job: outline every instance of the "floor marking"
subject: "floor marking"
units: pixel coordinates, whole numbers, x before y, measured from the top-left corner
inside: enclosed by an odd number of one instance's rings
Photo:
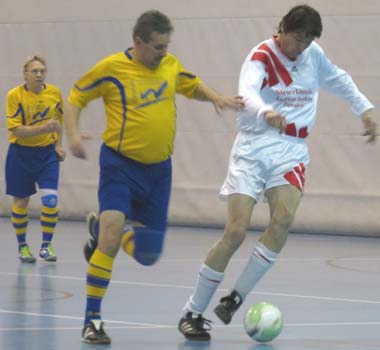
[[[372,304],[379,305],[380,301],[374,300],[365,300],[359,299],[341,298],[320,296],[308,295],[294,294],[274,292],[256,291],[248,293],[251,295],[267,295],[285,297],[290,297],[304,299],[309,299],[330,301],[345,302],[355,303]],[[138,286],[152,287],[163,288],[194,289],[194,286],[189,286],[175,285],[155,283],[141,282],[122,281],[118,280],[112,280],[111,284],[129,285]],[[42,277],[58,279],[69,280],[81,281],[85,282],[86,279],[82,277],[62,276],[56,275],[29,274],[24,274],[25,276],[32,277],[36,277],[40,278]],[[20,273],[0,272],[0,275],[18,276],[21,275]],[[221,292],[228,292],[229,289],[220,288],[216,291]]]
[[[141,323],[125,321],[108,320],[104,320],[107,325],[107,329],[159,329],[176,329],[178,325],[169,325],[145,323]],[[348,322],[304,323],[285,323],[284,327],[311,327],[342,326],[380,326],[380,321],[378,322]],[[41,317],[79,321],[78,320],[82,321],[82,317],[62,315],[43,314],[39,313],[25,312],[0,309],[0,313],[26,316]],[[82,327],[1,327],[0,332],[15,331],[34,331],[38,330],[42,331],[47,330],[80,330]],[[243,324],[232,324],[227,327],[238,328],[243,327]],[[225,325],[213,325],[213,328],[225,328]],[[115,326],[118,324],[121,324],[125,326]]]

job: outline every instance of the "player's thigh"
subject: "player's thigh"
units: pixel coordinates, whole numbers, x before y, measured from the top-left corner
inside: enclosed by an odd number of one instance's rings
[[[43,166],[38,175],[36,181],[40,189],[55,189],[55,191],[58,187],[59,177],[59,170],[60,166],[57,157],[54,151],[54,153],[47,162],[45,166]]]
[[[10,145],[8,151],[6,159],[5,173],[6,189],[6,193],[15,197],[22,198],[28,197],[36,192],[36,188],[35,184],[36,178],[36,174],[28,168],[23,160],[19,156],[19,151],[17,145]]]
[[[145,227],[135,227],[135,249],[134,256],[138,262],[144,265],[151,265],[157,262],[162,253],[163,249],[167,226],[167,221],[171,187],[171,165],[170,161],[163,164],[160,170],[158,171],[156,180],[151,188],[149,195],[143,201],[132,201],[131,206],[132,219],[143,223]]]
[[[100,213],[111,210],[118,211],[124,213],[127,218],[130,218],[130,206],[131,198],[130,189],[128,183],[118,180],[112,181],[112,179],[107,177],[108,176],[101,175],[99,183],[98,193],[99,211]]]
[[[146,186],[150,188],[149,194],[143,199],[139,200],[133,200],[131,204],[131,219],[138,221],[151,228],[162,231],[165,231],[167,226],[168,211],[171,192],[171,184],[172,178],[171,161],[169,160],[164,162],[156,169],[156,173],[153,180]]]
[[[119,211],[123,213],[128,217],[130,216],[130,209],[131,195],[130,182],[126,174],[123,170],[126,166],[126,160],[119,154],[103,144],[99,156],[100,170],[98,192],[99,210],[100,214],[104,211],[111,210]]]

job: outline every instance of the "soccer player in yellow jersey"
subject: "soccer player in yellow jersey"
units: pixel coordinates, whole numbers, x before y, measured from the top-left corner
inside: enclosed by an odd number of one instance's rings
[[[157,261],[162,251],[167,222],[167,216],[171,185],[171,157],[175,135],[176,119],[175,94],[179,93],[189,98],[212,102],[217,110],[228,108],[238,110],[244,105],[241,97],[229,97],[221,96],[206,85],[196,76],[184,68],[178,59],[167,51],[173,27],[167,16],[157,11],[153,10],[144,13],[139,17],[133,31],[134,47],[107,57],[98,63],[76,82],[69,95],[67,109],[65,116],[66,128],[72,154],[80,158],[87,158],[78,125],[81,110],[92,100],[101,97],[105,105],[106,123],[100,155],[100,177],[98,194],[100,215],[99,220],[99,230],[90,229],[90,238],[85,247],[85,256],[89,263],[87,275],[87,301],[82,338],[84,342],[94,344],[109,344],[111,340],[104,330],[100,312],[101,303],[111,278],[113,262],[120,246],[137,261],[144,265],[152,265]],[[141,223],[141,225],[130,230],[125,229],[126,219]]]
[[[44,58],[38,56],[28,57],[25,63],[23,72],[26,83],[18,86],[8,92],[6,108],[7,125],[10,143],[6,159],[6,193],[13,196],[13,201],[11,221],[16,233],[19,250],[19,258],[21,262],[32,263],[36,261],[27,244],[26,239],[28,220],[28,205],[30,196],[36,193],[36,183],[38,186],[42,204],[40,220],[42,232],[42,242],[39,256],[46,261],[56,261],[56,256],[51,244],[56,224],[58,219],[57,194],[59,175],[59,161],[64,159],[65,153],[62,147],[62,99],[60,91],[56,86],[45,83],[46,65]]]

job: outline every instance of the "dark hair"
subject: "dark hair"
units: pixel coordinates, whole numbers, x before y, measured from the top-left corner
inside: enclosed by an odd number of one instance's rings
[[[139,37],[146,43],[150,41],[151,35],[152,32],[156,32],[160,34],[164,34],[169,33],[169,34],[173,31],[173,27],[171,23],[169,18],[164,14],[156,10],[151,10],[146,12],[145,12],[138,18],[133,30],[133,38]]]
[[[302,32],[306,34],[306,36],[310,36],[320,38],[322,31],[322,21],[319,12],[314,9],[306,4],[301,4],[303,5],[298,5],[290,9],[290,10],[282,19],[279,25],[278,32]]]

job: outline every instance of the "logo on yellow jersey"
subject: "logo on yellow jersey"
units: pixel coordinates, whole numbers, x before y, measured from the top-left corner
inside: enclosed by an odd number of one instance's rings
[[[41,112],[37,112],[32,115],[32,119],[33,121],[28,125],[32,125],[38,123],[47,119],[46,117],[50,110],[50,107],[47,107],[46,109]]]
[[[168,81],[164,81],[160,86],[158,89],[156,89],[150,88],[145,91],[140,93],[140,98],[144,101],[135,107],[137,108],[135,109],[139,109],[147,106],[153,104],[157,103],[166,99],[168,98],[163,97],[163,94],[168,85]]]

